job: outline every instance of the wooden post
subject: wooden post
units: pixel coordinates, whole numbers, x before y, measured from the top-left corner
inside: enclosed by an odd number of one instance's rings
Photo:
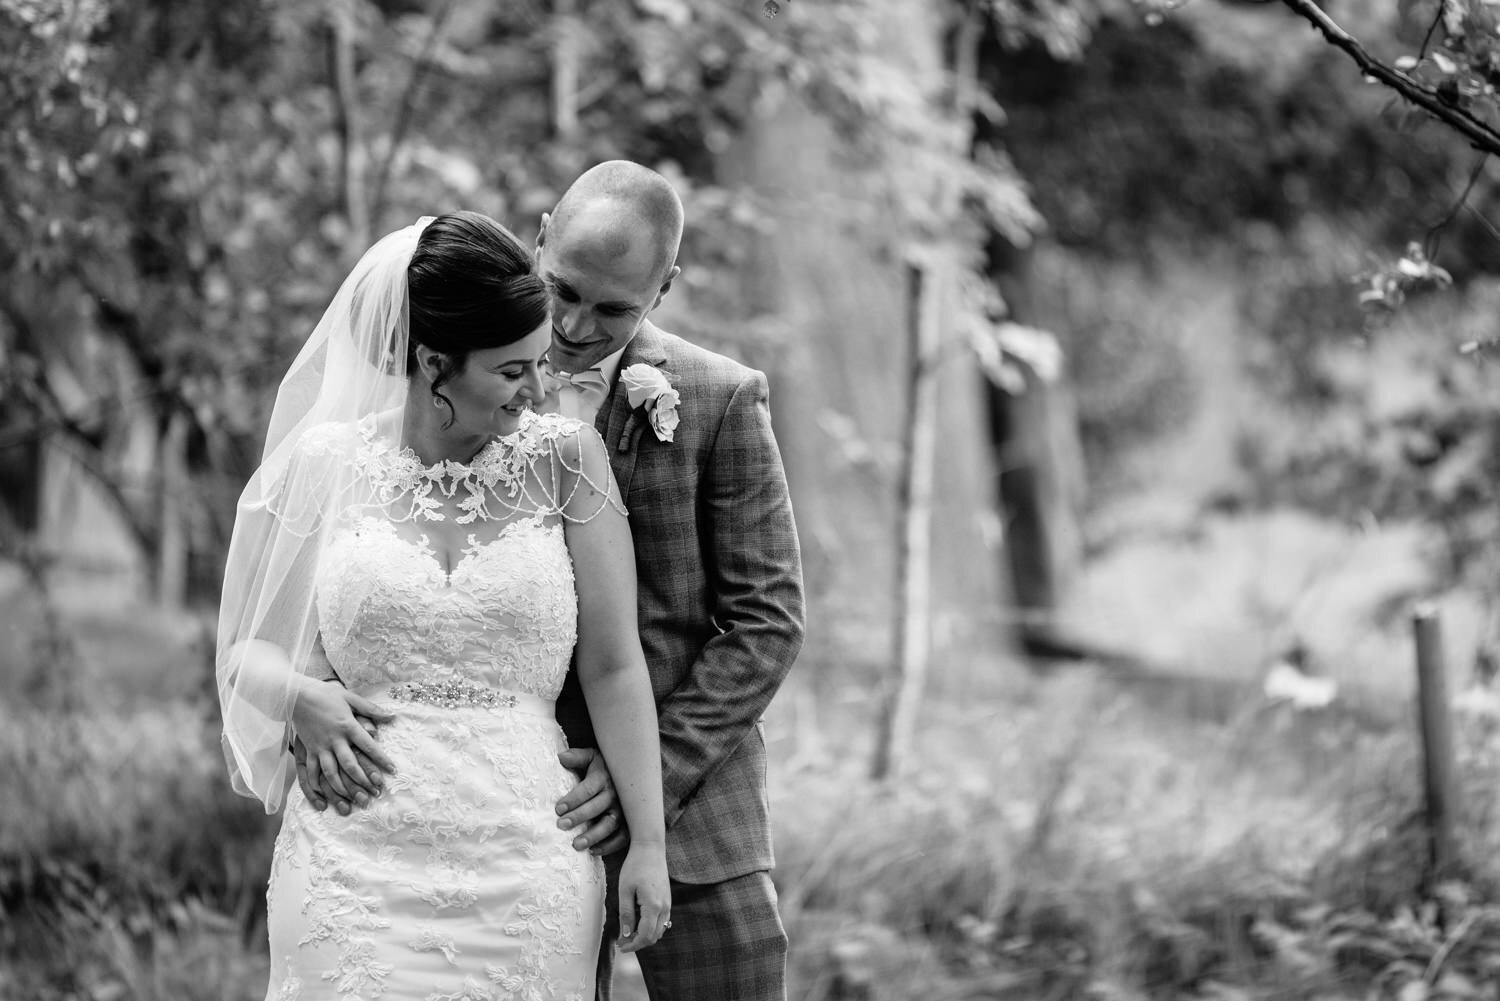
[[[1429,836],[1432,876],[1439,878],[1452,871],[1457,858],[1453,815],[1457,804],[1451,723],[1439,616],[1433,604],[1423,602],[1413,612],[1413,622],[1418,678],[1418,708],[1423,751],[1425,810]]]
[[[937,386],[935,369],[938,358],[939,325],[936,271],[930,260],[908,264],[908,318],[909,340],[907,421],[903,433],[901,489],[899,512],[901,534],[898,543],[896,566],[895,678],[882,713],[872,769],[876,780],[901,772],[914,730],[927,670],[930,649],[931,535],[933,483],[936,461]]]

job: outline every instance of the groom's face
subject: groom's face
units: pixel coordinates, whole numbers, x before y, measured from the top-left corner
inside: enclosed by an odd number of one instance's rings
[[[586,369],[628,344],[670,284],[670,275],[663,275],[662,253],[639,227],[628,227],[600,213],[576,212],[562,229],[552,229],[549,216],[544,216],[538,240],[537,267],[551,294],[553,343],[550,357],[553,368],[570,373]]]

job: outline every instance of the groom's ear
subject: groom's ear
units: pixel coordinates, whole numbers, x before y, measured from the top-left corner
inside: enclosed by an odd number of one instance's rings
[[[674,281],[681,274],[681,267],[674,265],[666,275],[664,280],[659,289],[652,307],[653,311],[661,302],[665,296],[670,290]]]
[[[539,258],[545,242],[547,230],[550,220],[550,214],[544,212],[541,217],[541,221],[539,227],[534,250],[534,257]]]

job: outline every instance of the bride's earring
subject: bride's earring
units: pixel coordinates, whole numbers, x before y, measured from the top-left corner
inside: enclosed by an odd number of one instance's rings
[[[432,396],[432,401],[435,408],[442,409],[445,403],[442,397],[435,393]]]

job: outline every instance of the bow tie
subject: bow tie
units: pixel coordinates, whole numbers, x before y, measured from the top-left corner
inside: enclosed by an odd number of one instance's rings
[[[555,373],[561,384],[561,389],[570,385],[576,394],[559,394],[559,404],[563,415],[589,422],[593,420],[609,391],[609,385],[603,373],[596,367],[577,373]]]
[[[596,368],[591,368],[578,373],[570,374],[561,372],[557,373],[560,378],[569,383],[582,394],[587,395],[597,394],[600,399],[608,392],[608,384],[602,371]]]

